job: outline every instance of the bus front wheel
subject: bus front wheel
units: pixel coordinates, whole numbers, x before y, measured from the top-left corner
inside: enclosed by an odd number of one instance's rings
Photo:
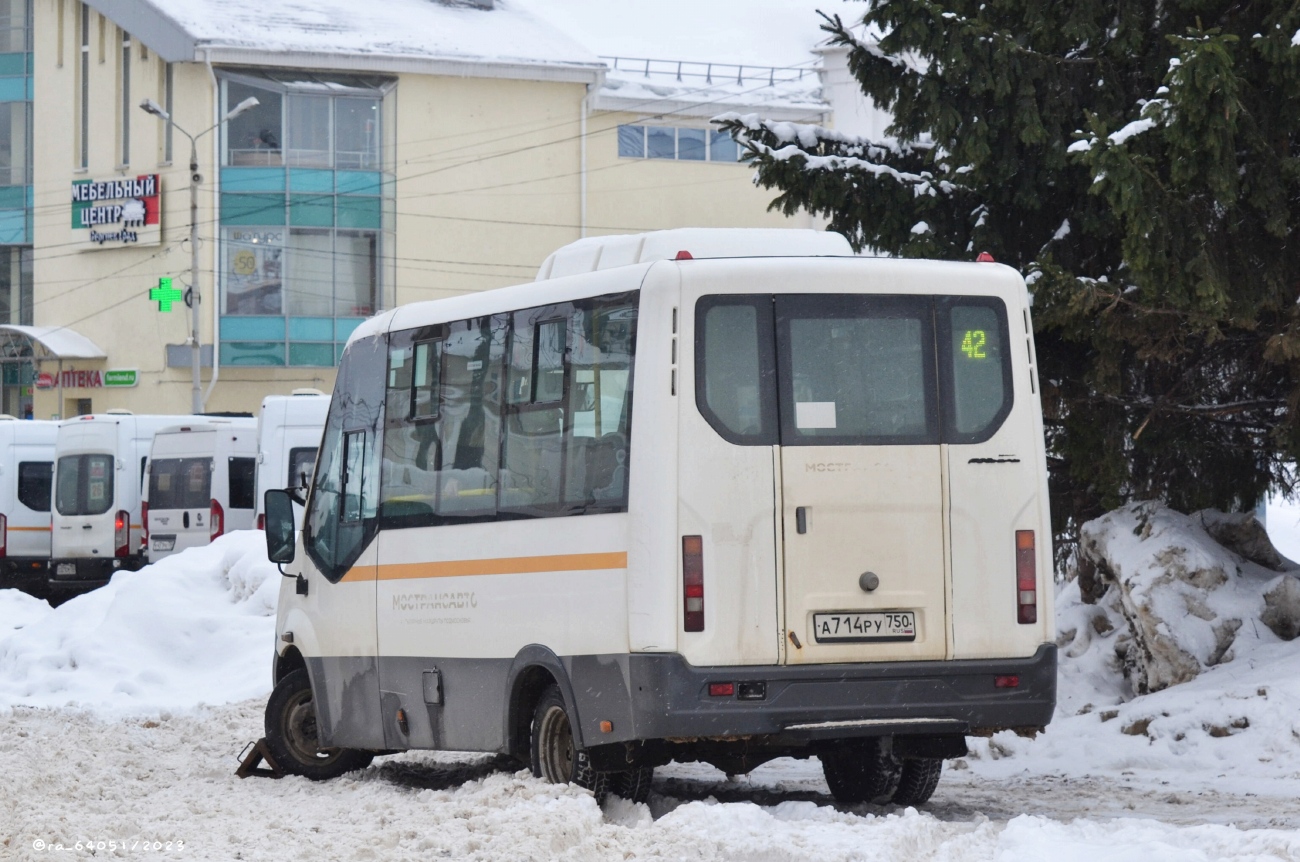
[[[276,763],[284,772],[317,780],[329,779],[369,765],[374,755],[366,751],[338,748],[323,748],[318,745],[317,724],[308,672],[301,668],[284,676],[275,686],[267,704],[264,727],[267,744]]]

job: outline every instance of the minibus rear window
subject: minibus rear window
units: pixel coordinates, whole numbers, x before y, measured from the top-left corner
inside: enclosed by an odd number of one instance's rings
[[[81,516],[102,514],[112,507],[114,496],[114,457],[106,454],[83,454],[60,457],[58,462],[55,504],[58,514],[66,516]]]
[[[773,340],[772,301],[771,296],[718,296],[702,299],[698,309],[697,324],[702,348],[697,355],[696,393],[698,406],[714,427],[729,441],[754,445],[770,445],[776,442]]]
[[[151,511],[190,509],[205,509],[209,507],[211,498],[211,458],[175,458],[153,460],[150,466],[149,493],[149,506]]]
[[[53,462],[20,462],[18,466],[18,499],[27,508],[34,511],[46,512],[50,511]]]
[[[989,437],[1002,423],[1012,407],[1012,382],[1005,306],[995,298],[945,298],[940,301],[938,320],[941,339],[945,347],[940,363],[945,385],[945,441],[955,443],[979,442]]]
[[[781,295],[776,298],[779,380],[783,445],[923,444],[939,442],[931,303],[928,297],[841,295]]]

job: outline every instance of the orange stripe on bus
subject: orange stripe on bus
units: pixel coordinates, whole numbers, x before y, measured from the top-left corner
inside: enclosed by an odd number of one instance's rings
[[[373,568],[368,566],[354,567],[341,580],[348,582],[371,580],[376,577],[370,573],[377,571],[377,579],[384,580],[423,578],[434,578],[592,570],[623,569],[627,567],[627,552],[622,552],[499,558],[381,565]]]
[[[11,526],[6,529],[12,532],[47,532],[51,531],[51,527],[35,527],[15,526]]]

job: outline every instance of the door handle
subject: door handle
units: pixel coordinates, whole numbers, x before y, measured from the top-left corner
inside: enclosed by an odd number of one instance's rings
[[[189,523],[190,519],[188,510],[183,513],[183,527],[188,529],[190,525]]]
[[[808,530],[808,526],[810,507],[801,506],[796,508],[795,512],[796,518],[796,530],[798,534],[806,534]]]
[[[83,524],[82,527],[84,529],[92,529],[93,524]]]

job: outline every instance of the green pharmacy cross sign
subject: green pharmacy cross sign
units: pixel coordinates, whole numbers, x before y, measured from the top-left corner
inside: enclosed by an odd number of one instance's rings
[[[171,312],[173,303],[183,300],[184,295],[181,290],[173,287],[173,279],[169,277],[159,277],[158,287],[149,289],[149,301],[158,301],[158,311],[163,312]]]

